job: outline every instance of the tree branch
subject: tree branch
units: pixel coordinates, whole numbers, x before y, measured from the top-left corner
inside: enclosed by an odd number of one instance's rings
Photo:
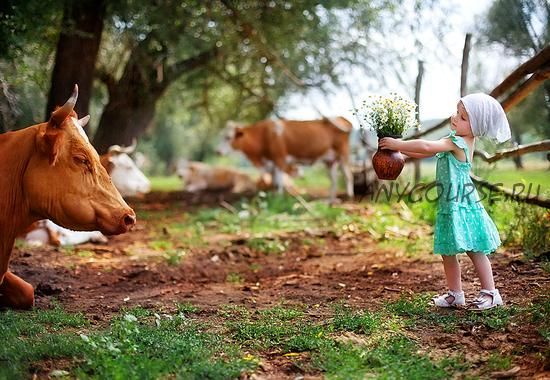
[[[490,95],[496,98],[500,96],[523,78],[526,74],[535,73],[517,89],[506,99],[502,102],[503,108],[507,111],[528,95],[532,91],[542,83],[549,77],[550,73],[548,72],[550,63],[550,43],[535,56],[521,65],[515,70],[496,87],[491,91]],[[443,127],[449,123],[449,119],[446,118],[436,125],[406,138],[411,139],[419,138]]]
[[[268,59],[276,64],[282,71],[293,83],[302,88],[306,87],[306,84],[291,71],[283,62],[278,55],[266,46],[265,38],[261,34],[252,24],[243,20],[243,19],[237,10],[231,3],[231,1],[225,0],[220,0],[223,5],[233,14],[233,21],[236,25],[240,24],[243,28],[238,30],[242,36],[254,41]]]
[[[521,65],[515,70],[496,87],[491,91],[490,95],[496,98],[500,97],[503,94],[526,75],[534,72],[538,69],[542,67],[547,65],[550,61],[550,44],[549,44],[533,57]]]
[[[192,57],[179,61],[172,65],[168,66],[165,72],[165,82],[170,83],[176,79],[185,72],[187,72],[196,69],[196,68],[206,66],[212,59],[216,57],[218,53],[218,49],[214,47],[211,49],[198,54]]]
[[[507,112],[526,97],[546,80],[550,78],[550,63],[547,67],[537,71],[527,80],[523,83],[508,96],[505,100],[501,102],[503,109]]]
[[[508,197],[518,202],[536,205],[546,208],[550,208],[550,199],[541,197],[537,195],[532,197],[524,196],[515,193],[515,187],[512,191],[508,189],[500,187],[483,179],[472,174],[469,175],[475,183],[487,188],[494,192],[503,194]]]
[[[521,145],[517,147],[509,149],[497,151],[494,155],[490,155],[486,152],[482,150],[477,150],[474,152],[474,156],[479,157],[485,162],[492,163],[500,160],[505,158],[519,156],[528,153],[546,151],[550,151],[550,140],[543,140],[543,141],[525,145]]]

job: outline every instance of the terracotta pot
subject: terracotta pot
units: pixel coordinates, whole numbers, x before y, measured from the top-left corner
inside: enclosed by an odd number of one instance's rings
[[[405,164],[405,160],[403,156],[400,152],[386,149],[381,149],[379,148],[372,158],[372,164],[375,171],[379,179],[386,180],[395,180],[400,174]],[[390,137],[399,138],[402,136],[380,136],[379,138],[386,137]]]

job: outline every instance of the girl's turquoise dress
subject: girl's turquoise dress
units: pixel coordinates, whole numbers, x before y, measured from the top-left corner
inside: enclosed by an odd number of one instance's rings
[[[437,153],[436,183],[438,198],[438,204],[434,235],[434,253],[444,255],[454,255],[465,252],[474,252],[488,254],[496,250],[501,243],[496,227],[481,203],[478,193],[469,175],[471,168],[469,149],[463,138],[455,135],[456,131],[451,131],[448,137],[456,145],[465,151],[466,162],[460,161],[449,151]]]

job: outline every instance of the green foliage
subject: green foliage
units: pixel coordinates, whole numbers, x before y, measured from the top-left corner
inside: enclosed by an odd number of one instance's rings
[[[183,250],[177,249],[170,249],[166,251],[165,250],[164,255],[168,264],[174,266],[176,266],[180,264],[182,260],[187,254],[187,252]]]
[[[0,335],[4,341],[0,348],[0,379],[25,378],[31,363],[49,359],[56,359],[79,356],[83,346],[81,339],[72,331],[76,329],[87,328],[90,323],[80,314],[69,315],[57,307],[51,310],[25,312],[5,311],[0,313]]]
[[[439,379],[462,375],[473,367],[489,372],[510,369],[514,357],[493,353],[484,365],[468,362],[463,355],[455,355],[439,360],[431,359],[433,353],[410,338],[418,327],[436,329],[446,323],[466,331],[481,327],[502,330],[514,319],[515,324],[526,320],[538,327],[543,337],[549,339],[548,317],[550,313],[548,297],[542,297],[529,307],[503,307],[481,313],[461,311],[436,310],[430,307],[427,293],[403,297],[376,311],[356,310],[343,303],[333,305],[334,315],[313,322],[306,306],[287,307],[282,305],[260,310],[248,309],[244,306],[222,305],[214,317],[216,327],[203,320],[198,322],[190,318],[201,311],[189,303],[177,304],[175,315],[138,307],[123,310],[105,327],[92,326],[79,314],[66,314],[58,307],[50,310],[19,313],[11,311],[0,313],[0,333],[6,343],[0,347],[0,378],[25,378],[34,364],[44,360],[52,360],[58,373],[64,370],[67,376],[79,378],[136,378],[153,379],[162,378],[217,379],[238,378],[243,372],[255,370],[259,362],[254,358],[265,352],[283,355],[308,372],[320,372],[328,379],[399,378],[415,379],[420,378]],[[242,354],[237,347],[242,347],[252,353]],[[220,316],[225,322],[219,323]]]
[[[550,9],[546,0],[496,0],[491,5],[487,14],[486,22],[482,28],[482,35],[487,42],[500,45],[513,55],[519,57],[523,60],[527,57],[532,57],[550,43]],[[521,135],[525,134],[533,140],[539,140],[550,136],[547,126],[550,119],[550,105],[548,98],[550,87],[546,83],[527,97],[524,101],[511,110],[509,116],[511,126],[516,135]]]
[[[371,334],[382,327],[382,319],[385,317],[379,313],[374,313],[366,311],[362,312],[357,312],[344,308],[338,308],[335,315],[332,323],[336,331],[349,331],[364,334]]]
[[[495,222],[499,230],[504,236],[504,244],[511,245],[521,245],[524,250],[527,257],[537,256],[550,249],[550,220],[548,216],[548,211],[540,207],[521,203],[514,202],[509,200],[498,201],[500,202],[487,203],[486,209]]]
[[[177,191],[183,188],[181,179],[176,176],[152,176],[148,177],[151,182],[151,187],[152,191]],[[156,172],[163,171],[165,168],[152,168],[151,171]]]
[[[491,6],[487,15],[487,25],[484,31],[486,38],[491,42],[499,43],[517,55],[532,55],[543,47],[550,41],[550,10],[545,0],[496,0]]]
[[[183,313],[184,315],[198,313],[201,309],[196,306],[195,306],[190,303],[186,302],[187,303],[177,303],[176,305],[178,313]]]
[[[243,277],[240,274],[231,272],[227,274],[226,281],[233,284],[242,284],[244,281]]]
[[[273,239],[261,238],[251,238],[246,241],[246,245],[255,250],[267,254],[280,254],[285,252],[287,248],[288,242],[284,241],[277,238]]]
[[[491,371],[504,371],[510,369],[511,367],[512,362],[510,357],[504,356],[501,355],[497,353],[492,353],[489,357],[487,361],[487,369]]]
[[[350,345],[339,345],[330,347],[319,354],[314,356],[313,360],[314,364],[324,371],[328,379],[363,379],[367,377],[375,377],[381,379],[395,379],[399,378],[416,379],[426,378],[433,379],[445,379],[450,376],[441,365],[432,362],[428,357],[418,353],[418,348],[414,342],[405,337],[395,337],[381,343],[375,347],[367,350]]]
[[[128,313],[113,322],[109,330],[105,333],[82,335],[82,340],[86,343],[85,356],[86,360],[76,372],[78,378],[140,378],[151,379],[174,376],[178,378],[201,379],[205,378],[222,379],[238,377],[242,371],[253,367],[254,363],[240,359],[236,347],[225,343],[220,336],[203,332],[185,317],[154,314],[154,320],[150,321],[146,318],[139,318],[132,314]]]
[[[550,297],[547,295],[541,295],[537,300],[528,310],[530,314],[531,323],[532,322],[540,326],[538,330],[540,334],[544,337],[546,341],[550,343]]]

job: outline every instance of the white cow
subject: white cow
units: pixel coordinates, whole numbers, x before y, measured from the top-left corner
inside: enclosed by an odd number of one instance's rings
[[[49,220],[40,220],[37,224],[36,228],[29,232],[25,236],[25,241],[29,244],[35,246],[40,246],[45,244],[58,245],[64,246],[81,244],[87,242],[100,243],[104,244],[108,242],[107,237],[98,231],[73,231],[60,226]]]
[[[109,148],[107,153],[100,157],[101,163],[107,170],[110,175],[115,186],[119,191],[123,197],[130,196],[134,196],[148,193],[151,189],[151,183],[144,174],[138,167],[129,155],[134,151],[137,144],[135,140],[130,147],[122,147],[118,145],[114,145]]]

